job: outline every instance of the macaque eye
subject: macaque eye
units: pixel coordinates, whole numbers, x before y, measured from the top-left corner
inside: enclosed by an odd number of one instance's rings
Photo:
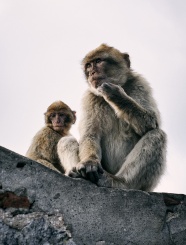
[[[54,118],[56,115],[56,113],[52,113],[50,116],[50,118]]]
[[[87,63],[85,67],[86,67],[86,69],[91,67],[91,64],[89,63]]]
[[[57,114],[61,117],[64,117],[66,115],[62,113]]]
[[[95,63],[96,61],[96,64],[101,62],[102,61],[99,57],[98,59],[96,59]]]

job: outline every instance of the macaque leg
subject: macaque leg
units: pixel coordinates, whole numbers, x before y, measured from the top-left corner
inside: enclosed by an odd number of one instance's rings
[[[110,175],[106,173],[103,176],[103,180],[99,180],[98,183],[99,186],[104,186],[105,179],[107,179],[107,184],[111,177],[112,179],[112,187],[118,188],[129,189],[139,189],[145,191],[152,191],[158,182],[160,177],[164,170],[165,164],[165,159],[166,135],[161,129],[155,129],[148,132],[140,139],[131,152],[130,152],[121,168],[115,176]]]
[[[65,171],[65,175],[67,175],[73,177],[78,177],[79,174],[75,172],[75,167],[79,161],[78,153],[79,149],[79,145],[76,139],[72,136],[65,136],[60,139],[58,143],[57,148],[58,155],[60,159],[62,165]]]
[[[159,129],[155,129],[146,133],[135,146],[129,154],[126,159],[123,165],[116,175],[116,176],[124,179],[130,189],[138,189],[146,191],[151,191],[155,187],[159,180],[159,178],[162,174],[164,170],[165,166],[165,157],[166,137],[165,133]]]
[[[37,159],[36,161],[45,166],[46,167],[50,168],[51,169],[60,173],[61,173],[58,169],[54,167],[51,163],[43,159]]]
[[[111,188],[115,187],[113,188],[129,189],[125,182],[124,178],[117,177],[114,175],[110,174],[104,170],[102,171],[104,171],[102,175],[101,176],[101,177],[96,184],[98,185],[96,186],[103,187]]]

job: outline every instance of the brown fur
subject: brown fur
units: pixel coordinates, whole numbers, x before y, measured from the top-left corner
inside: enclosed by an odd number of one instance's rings
[[[64,113],[69,116],[69,122],[65,124],[64,130],[62,136],[63,136],[67,135],[71,127],[71,125],[75,123],[76,119],[74,112],[75,111],[72,111],[68,105],[61,101],[57,101],[53,103],[48,107],[46,112],[44,113],[45,117],[45,123],[48,127],[52,128],[52,124],[50,119],[49,117],[52,112],[60,112],[58,111],[63,110]]]
[[[76,117],[75,118],[75,114],[70,108],[70,107],[63,102],[61,101],[56,101],[49,106],[44,114],[45,116],[45,122],[46,126],[41,129],[34,137],[30,146],[26,154],[27,157],[40,163],[54,170],[56,170],[64,174],[64,170],[60,162],[60,160],[57,153],[57,145],[60,139],[65,136],[70,135],[69,131],[73,123],[75,123]],[[50,114],[54,112],[58,112],[62,110],[69,117],[69,121],[65,123],[65,125],[62,132],[61,133],[57,132],[53,129],[52,123],[50,119]]]

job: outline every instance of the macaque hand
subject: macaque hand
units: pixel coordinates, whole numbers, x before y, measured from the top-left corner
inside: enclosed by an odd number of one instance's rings
[[[80,173],[83,178],[88,179],[92,182],[95,183],[97,183],[103,173],[103,170],[99,161],[93,160],[89,160],[84,162],[79,162],[77,166],[76,165],[76,170]]]
[[[125,93],[122,87],[121,86],[110,83],[103,83],[102,85],[97,88],[98,93],[100,94],[106,99],[113,98],[111,97],[118,96],[119,94],[123,94]]]

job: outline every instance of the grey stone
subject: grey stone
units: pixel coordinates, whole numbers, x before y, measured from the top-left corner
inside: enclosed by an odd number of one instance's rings
[[[159,245],[174,244],[181,245],[186,244],[186,197],[182,195],[163,193],[150,193],[134,190],[125,190],[105,188],[101,188],[83,179],[73,179],[60,174],[43,166],[38,163],[17,154],[0,146],[0,206],[1,210],[0,215],[0,244],[48,244],[107,245],[152,244]]]
[[[63,219],[61,214],[47,214],[43,212],[31,212],[27,214],[14,214],[9,210],[4,212],[1,208],[0,213],[0,240],[1,244],[31,244],[35,245],[40,244],[58,244],[62,245],[64,244],[71,245],[75,245],[71,238],[71,235],[64,225]]]

